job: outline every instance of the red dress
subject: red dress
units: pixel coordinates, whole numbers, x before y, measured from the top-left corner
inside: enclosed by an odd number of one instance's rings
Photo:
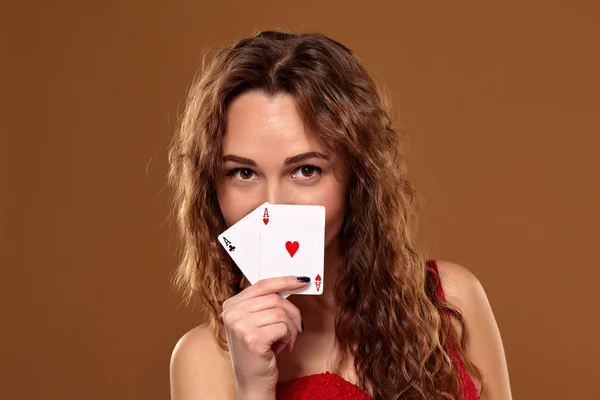
[[[290,381],[278,383],[277,387],[276,396],[277,400],[340,400],[344,399],[371,400],[371,398],[358,387],[335,374],[328,372],[301,377]],[[473,381],[467,372],[464,366],[457,357],[455,353],[451,351],[452,358],[459,367],[461,383],[461,393],[464,400],[479,400],[478,393]],[[427,265],[437,273],[439,272],[435,260],[427,260]],[[441,283],[437,288],[438,295],[445,303],[445,298]]]

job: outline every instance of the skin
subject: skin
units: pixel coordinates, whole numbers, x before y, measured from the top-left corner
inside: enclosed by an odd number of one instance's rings
[[[331,289],[336,273],[336,265],[340,250],[338,238],[344,215],[347,184],[343,166],[334,166],[324,157],[310,157],[286,165],[286,160],[297,155],[316,152],[327,156],[314,135],[306,130],[291,97],[282,94],[270,99],[261,92],[251,92],[242,95],[232,102],[227,113],[227,129],[223,140],[224,172],[218,184],[218,197],[222,213],[228,225],[232,225],[265,201],[275,204],[312,204],[326,206],[325,261],[325,277],[324,290],[321,296],[289,296],[290,326],[297,326],[297,317],[304,322],[305,330],[277,343],[277,380],[281,382],[316,373],[331,371],[335,353],[334,317],[336,308]],[[477,278],[465,268],[457,264],[438,260],[441,280],[448,302],[462,310],[469,333],[468,353],[473,362],[481,369],[486,386],[486,400],[511,399],[507,366],[500,334],[486,294]],[[221,350],[206,323],[193,329],[182,337],[176,345],[171,358],[171,399],[178,400],[205,398],[234,399],[251,398],[247,392],[240,396],[230,354]],[[347,368],[339,374],[345,379],[356,384],[357,380],[353,368]],[[242,301],[235,300],[228,305],[229,309],[239,308]],[[229,324],[238,323],[235,313],[229,313]],[[241,354],[241,350],[235,349],[233,353]]]

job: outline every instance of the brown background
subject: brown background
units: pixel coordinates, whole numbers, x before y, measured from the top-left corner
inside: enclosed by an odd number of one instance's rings
[[[353,48],[370,71],[392,91],[400,119],[411,131],[410,174],[426,200],[419,235],[431,258],[450,260],[470,268],[485,286],[503,335],[515,399],[596,399],[599,373],[598,268],[594,258],[600,228],[598,155],[600,72],[598,10],[591,4],[552,1],[491,5],[442,2],[368,2],[368,7],[342,1],[166,2],[134,0],[91,3],[71,0],[13,5],[1,12],[1,197],[1,345],[0,399],[168,399],[168,367],[172,348],[183,333],[201,322],[201,315],[181,306],[168,281],[175,267],[175,231],[166,222],[169,194],[165,187],[166,148],[204,46],[224,44],[256,30],[278,26],[323,32]]]

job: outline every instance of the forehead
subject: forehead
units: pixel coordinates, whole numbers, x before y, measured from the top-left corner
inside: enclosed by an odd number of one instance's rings
[[[264,92],[247,92],[234,99],[229,106],[226,115],[226,128],[223,140],[223,152],[240,155],[252,153],[256,156],[268,153],[272,156],[278,155],[284,158],[297,153],[321,148],[314,134],[309,131],[297,110],[294,99],[291,95],[281,94],[269,97]]]

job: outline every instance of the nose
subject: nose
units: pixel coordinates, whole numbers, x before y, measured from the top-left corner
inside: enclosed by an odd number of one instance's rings
[[[270,181],[265,187],[265,191],[264,200],[272,204],[296,204],[297,200],[297,194],[293,187],[289,185],[284,182],[278,181]]]
[[[281,187],[279,184],[275,183],[270,183],[266,188],[266,197],[265,195],[266,200],[264,200],[272,204],[282,204],[282,198]]]

